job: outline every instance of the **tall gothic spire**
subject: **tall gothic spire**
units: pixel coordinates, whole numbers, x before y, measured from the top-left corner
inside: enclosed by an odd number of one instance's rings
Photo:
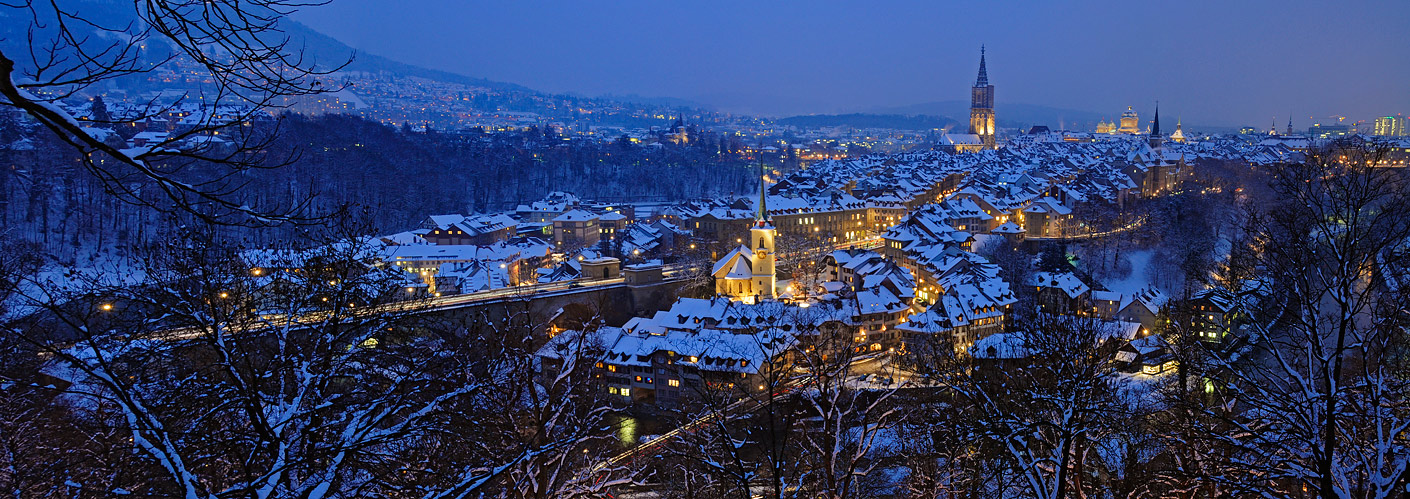
[[[1153,138],[1161,135],[1159,116],[1158,100],[1156,103],[1152,128],[1150,134]]]
[[[766,191],[765,170],[762,151],[762,146],[760,152],[759,177],[760,186],[759,195],[759,205],[758,212],[756,216],[756,223],[761,226],[767,223],[768,217],[766,205]]]
[[[981,45],[981,60],[975,87],[981,87],[988,86],[988,80],[985,59],[985,49],[984,45]]]

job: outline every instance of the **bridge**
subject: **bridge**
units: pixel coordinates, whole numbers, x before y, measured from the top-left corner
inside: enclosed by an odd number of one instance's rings
[[[1026,237],[1023,241],[1044,242],[1048,241],[1057,242],[1064,242],[1088,240],[1100,238],[1123,233],[1136,229],[1143,225],[1146,221],[1148,217],[1143,216],[1124,226],[1101,232],[1093,232],[1082,234],[1046,237]]]
[[[503,308],[496,309],[493,305],[514,303],[520,307],[515,311],[526,311],[536,317],[552,317],[557,311],[574,305],[587,307],[610,323],[623,323],[635,315],[668,308],[688,278],[683,275],[684,265],[668,266],[661,280],[629,284],[621,277],[602,279],[577,278],[572,280],[530,284],[468,293],[394,302],[353,309],[352,317],[369,317],[385,314],[439,314],[471,316],[484,312],[494,320],[510,313]],[[234,332],[316,324],[329,318],[334,312],[321,310],[295,314],[265,314],[256,323],[235,328]],[[152,335],[158,340],[188,340],[204,336],[209,331],[199,327],[184,327],[171,329]]]

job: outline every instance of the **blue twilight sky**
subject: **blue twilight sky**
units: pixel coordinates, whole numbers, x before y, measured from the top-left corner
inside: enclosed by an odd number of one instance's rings
[[[1275,115],[1281,129],[1291,112],[1297,129],[1338,114],[1357,119],[1410,112],[1410,1],[1361,2],[1243,1],[1004,2],[760,1],[589,1],[335,0],[329,5],[304,9],[293,18],[363,51],[422,66],[519,84],[543,91],[686,98],[724,110],[775,115],[850,112],[936,101],[966,100],[976,74],[980,44],[988,46],[988,67],[999,114],[1006,101],[1091,111],[1114,117],[1129,104],[1146,114],[1157,98],[1168,118],[1182,117],[1187,124],[1267,126]]]

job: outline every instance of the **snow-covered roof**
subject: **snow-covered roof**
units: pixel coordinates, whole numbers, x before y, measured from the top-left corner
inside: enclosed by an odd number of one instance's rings
[[[1036,272],[1031,275],[1027,284],[1031,286],[1053,288],[1061,290],[1070,298],[1077,298],[1091,289],[1085,284],[1074,274],[1070,272],[1062,272],[1058,273],[1050,272]]]
[[[600,219],[599,215],[580,209],[572,209],[552,219],[555,222],[579,222]]]

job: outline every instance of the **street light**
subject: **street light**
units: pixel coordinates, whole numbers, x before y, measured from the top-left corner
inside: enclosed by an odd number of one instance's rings
[[[114,308],[113,304],[109,303],[104,303],[100,305],[101,310],[106,311],[110,311]]]

